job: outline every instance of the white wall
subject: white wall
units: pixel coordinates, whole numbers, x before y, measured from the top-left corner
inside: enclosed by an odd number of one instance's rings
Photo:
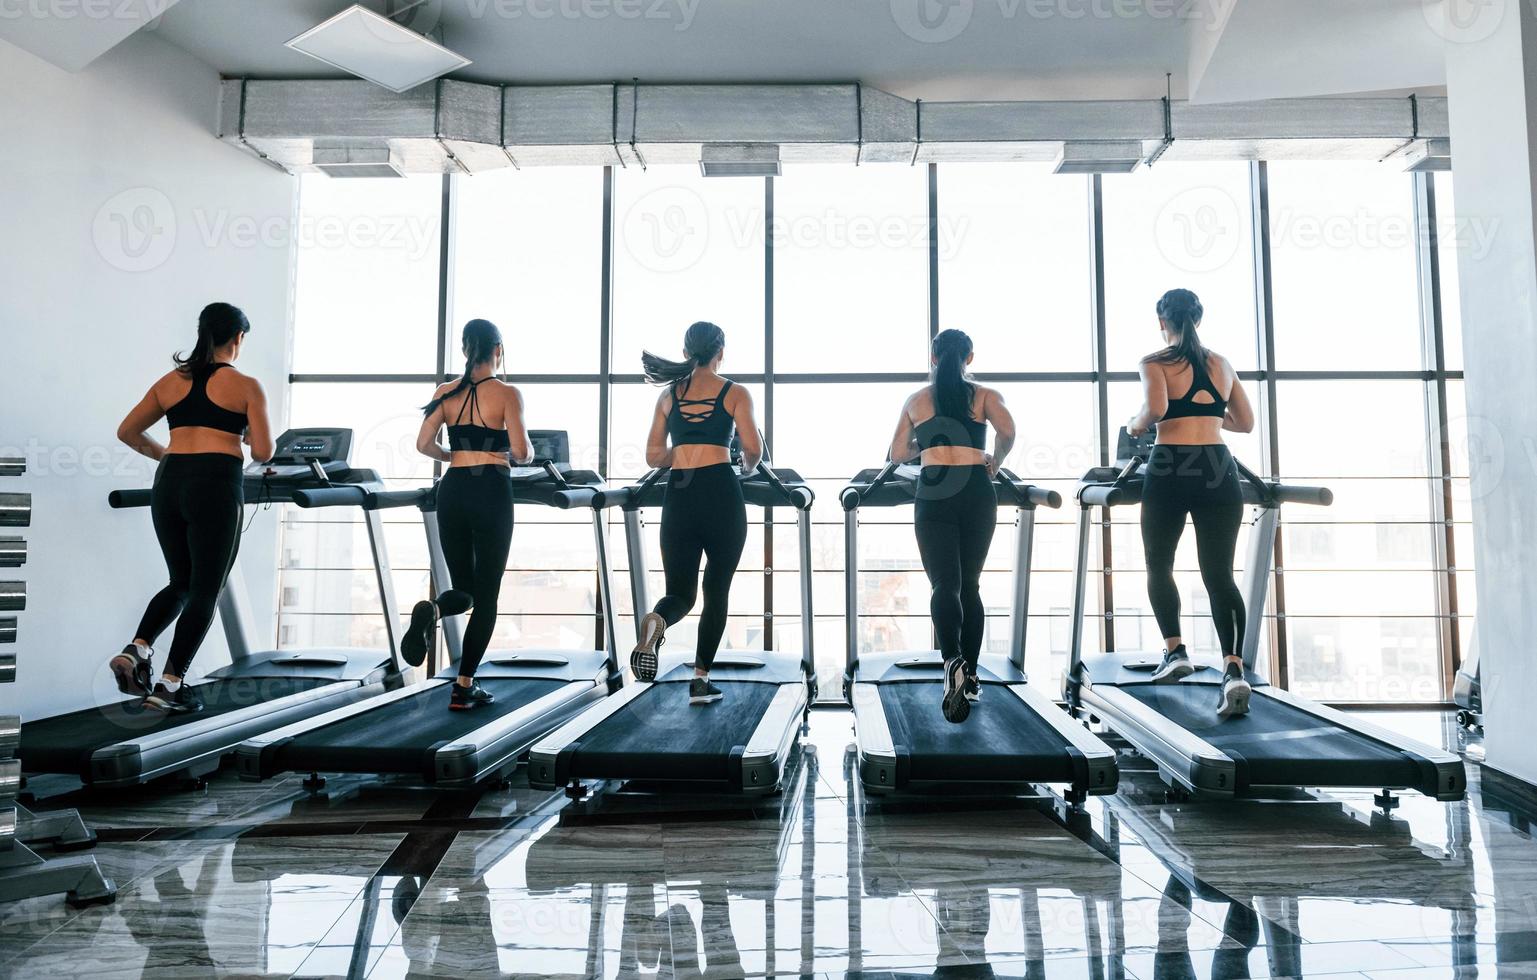
[[[18,571],[0,569],[0,578],[25,578],[30,595],[21,617],[17,685],[0,688],[0,703],[28,718],[48,716],[118,696],[103,666],[131,637],[145,603],[164,582],[164,568],[145,510],[111,511],[105,501],[110,488],[148,486],[153,465],[116,444],[115,429],[123,414],[170,365],[171,352],[191,347],[199,308],[215,299],[244,308],[254,326],[239,366],[263,380],[279,427],[284,420],[297,181],[214,138],[218,75],[211,67],[152,36],[141,33],[78,74],[66,73],[0,40],[0,219],[6,244],[0,268],[0,455],[17,448],[31,457],[28,475],[0,481],[0,491],[28,490],[35,497],[29,563]],[[273,636],[277,511],[260,514],[243,541],[241,560],[262,645]],[[193,673],[229,662],[217,622]]]
[[[1471,461],[1478,603],[1478,630],[1488,765],[1537,783],[1537,712],[1531,709],[1537,690],[1537,660],[1531,651],[1537,628],[1537,456],[1537,403],[1530,394],[1537,371],[1537,146],[1537,12],[1527,3],[1486,5],[1472,21],[1448,33],[1447,71],[1457,219],[1492,231],[1485,249],[1459,248],[1458,267],[1469,426],[1481,435],[1479,456]]]

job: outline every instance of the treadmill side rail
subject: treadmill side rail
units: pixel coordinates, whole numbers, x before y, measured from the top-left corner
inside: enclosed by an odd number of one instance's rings
[[[878,684],[856,679],[850,686],[849,696],[853,713],[858,757],[859,776],[867,792],[882,793],[896,791],[901,781],[898,758]]]
[[[1409,787],[1441,801],[1454,802],[1464,799],[1467,782],[1465,763],[1460,756],[1428,745],[1365,720],[1276,688],[1267,686],[1256,690],[1254,694],[1267,696],[1295,708],[1309,713],[1337,726],[1419,758],[1434,770],[1435,784]]]
[[[104,787],[136,785],[162,775],[184,771],[211,771],[223,755],[234,752],[241,742],[271,729],[328,710],[328,705],[346,705],[384,691],[383,683],[364,684],[357,681],[341,681],[182,725],[134,739],[128,739],[98,748],[90,757],[91,783]]]
[[[1216,799],[1232,799],[1236,789],[1236,763],[1228,755],[1116,687],[1085,683],[1079,694],[1085,708],[1101,718],[1136,746],[1141,753],[1155,763],[1166,776],[1174,779],[1195,796]]]
[[[511,769],[521,751],[553,729],[559,727],[594,702],[605,697],[607,691],[606,678],[573,681],[468,734],[464,738],[438,748],[433,754],[433,784],[445,788],[470,788],[502,768]]]
[[[242,742],[236,750],[236,765],[240,779],[247,781],[261,781],[281,771],[267,765],[267,753],[281,743],[375,709],[419,694],[433,687],[448,684],[450,680],[434,679],[415,685],[404,687],[346,705],[255,736]]]
[[[807,708],[807,686],[802,680],[780,685],[748,743],[742,757],[740,790],[745,793],[771,793],[779,787],[784,765],[796,741],[801,716]]]
[[[1051,700],[1027,684],[1011,684],[1007,687],[1038,716],[1055,730],[1059,736],[1085,757],[1088,773],[1086,785],[1073,787],[1074,790],[1092,795],[1113,794],[1117,788],[1119,775],[1115,751]]]
[[[554,789],[562,787],[557,775],[560,754],[591,730],[653,686],[653,682],[636,682],[594,704],[532,746],[529,753],[528,776],[531,786],[536,789]]]

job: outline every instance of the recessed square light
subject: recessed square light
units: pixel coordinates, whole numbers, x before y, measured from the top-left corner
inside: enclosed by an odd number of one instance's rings
[[[400,93],[468,65],[471,61],[430,39],[360,5],[355,5],[285,43],[290,48],[395,92]]]

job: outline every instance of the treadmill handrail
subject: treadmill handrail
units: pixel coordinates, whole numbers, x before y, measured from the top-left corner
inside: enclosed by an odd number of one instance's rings
[[[367,511],[391,509],[418,505],[428,490],[422,489],[403,491],[381,491],[361,485],[350,484],[294,490],[291,501],[302,508],[341,506],[358,506]]]
[[[116,509],[123,509],[150,506],[152,498],[152,489],[118,489],[110,492],[108,496],[109,507]]]
[[[637,509],[645,505],[642,501],[649,490],[673,471],[668,467],[659,467],[650,471],[634,484],[623,487],[599,491],[598,498],[593,501],[593,506],[599,509],[620,506],[627,510]],[[762,472],[766,483],[783,497],[789,505],[799,510],[810,510],[816,496],[809,487],[799,486],[792,488],[786,486],[780,477],[765,463],[761,462],[756,470],[748,473],[738,472],[739,481],[749,481],[754,474]]]
[[[1043,506],[1058,508],[1063,502],[1059,492],[1027,483],[1010,470],[1000,469],[994,477],[993,483],[1004,490],[1008,499],[1004,502],[1020,508]],[[889,460],[869,485],[862,489],[854,485],[846,486],[840,493],[840,502],[845,511],[856,510],[869,497],[882,487],[904,465]]]

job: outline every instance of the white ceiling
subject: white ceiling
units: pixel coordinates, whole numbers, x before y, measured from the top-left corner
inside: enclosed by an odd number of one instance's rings
[[[650,83],[859,81],[905,97],[929,100],[1140,99],[1164,95],[1165,72],[1172,74],[1174,95],[1208,102],[1388,91],[1434,92],[1445,82],[1437,17],[1441,0],[419,0],[363,0],[383,13],[410,6],[401,19],[475,61],[455,78],[525,84],[641,79]],[[337,71],[284,47],[284,42],[352,4],[352,0],[126,0],[164,12],[145,27],[230,76],[333,77]],[[110,46],[99,34],[80,38],[81,25],[63,21],[22,25],[0,21],[0,36],[73,71]]]
[[[1096,16],[1091,12],[1126,0],[775,0],[425,0],[411,25],[418,30],[440,24],[446,44],[476,62],[457,76],[472,80],[538,83],[640,79],[647,82],[828,81],[857,80],[909,98],[974,99],[1159,97],[1169,70],[1182,90],[1186,58],[1186,28],[1177,18],[1147,12],[1133,17]],[[327,68],[283,48],[283,42],[350,4],[345,0],[181,0],[155,28],[161,35],[229,75],[325,76]],[[385,0],[371,0],[370,5],[383,12]]]

